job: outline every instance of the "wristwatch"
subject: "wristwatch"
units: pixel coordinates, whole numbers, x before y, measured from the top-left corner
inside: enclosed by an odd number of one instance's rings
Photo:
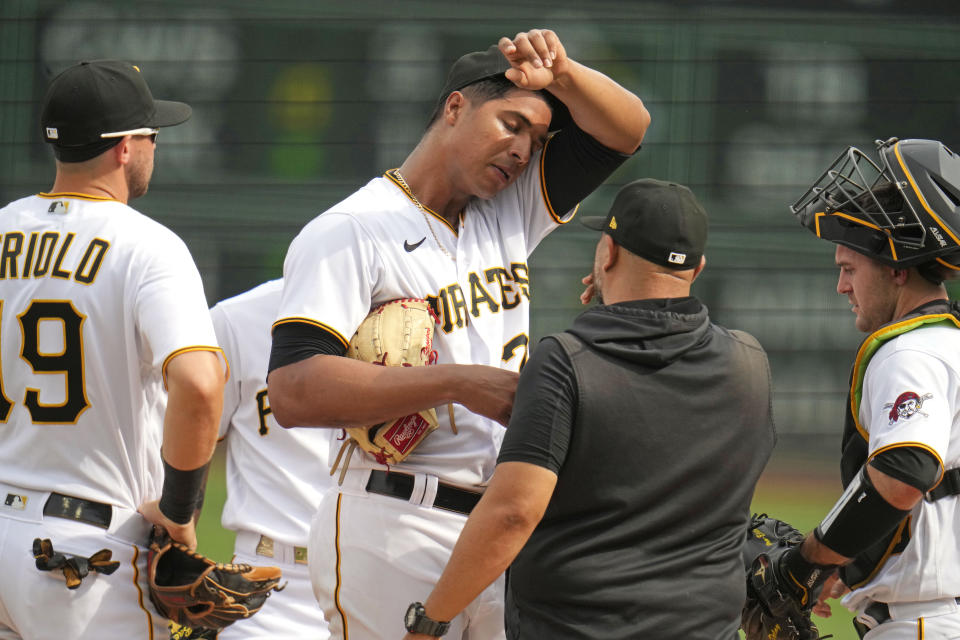
[[[405,627],[408,632],[413,633],[423,634],[434,637],[439,637],[444,635],[449,629],[450,625],[450,621],[442,622],[433,620],[426,616],[423,604],[419,602],[415,602],[409,605],[404,618]]]

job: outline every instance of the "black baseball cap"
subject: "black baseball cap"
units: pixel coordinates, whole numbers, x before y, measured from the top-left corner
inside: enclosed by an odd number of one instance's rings
[[[82,61],[64,70],[52,80],[45,95],[41,115],[41,124],[44,140],[53,145],[56,158],[66,162],[79,162],[96,156],[118,143],[123,136],[147,134],[153,129],[180,124],[191,116],[191,107],[184,103],[154,99],[138,67],[130,63],[116,60]]]
[[[439,98],[438,104],[443,104],[452,92],[461,90],[470,85],[483,80],[500,76],[505,77],[505,72],[512,67],[497,45],[491,45],[488,49],[466,54],[460,57],[451,67]],[[548,91],[543,91],[552,110],[552,117],[549,130],[554,131],[561,129],[571,123],[572,119],[566,106]]]
[[[581,223],[589,228],[602,231],[610,235],[616,243],[632,253],[657,264],[677,270],[693,269],[699,265],[705,249],[708,229],[708,221],[706,212],[689,188],[676,183],[647,178],[633,181],[620,189],[607,216],[584,217]]]

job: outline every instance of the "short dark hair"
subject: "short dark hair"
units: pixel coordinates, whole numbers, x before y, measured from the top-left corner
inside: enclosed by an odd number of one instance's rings
[[[459,90],[474,104],[479,105],[491,100],[503,98],[511,91],[520,88],[502,75],[482,79]],[[443,112],[449,94],[439,101],[427,122],[425,129],[429,130],[440,117]],[[544,90],[538,90],[533,92],[540,96],[550,107],[553,112],[553,103],[548,92]]]

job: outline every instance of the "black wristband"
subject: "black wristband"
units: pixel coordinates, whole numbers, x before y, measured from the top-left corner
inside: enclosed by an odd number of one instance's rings
[[[164,480],[162,492],[159,502],[159,508],[162,514],[173,522],[180,524],[186,524],[190,522],[202,496],[209,462],[198,468],[187,471],[176,469],[163,459],[164,473]]]

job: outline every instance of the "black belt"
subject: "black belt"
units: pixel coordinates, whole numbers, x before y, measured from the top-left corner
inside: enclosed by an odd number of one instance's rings
[[[368,492],[409,500],[414,490],[415,477],[406,473],[390,472],[379,470],[372,470],[366,488]],[[439,483],[433,507],[468,515],[480,500],[482,494]]]
[[[75,497],[65,495],[53,492],[50,496],[43,507],[43,515],[75,520],[106,529],[110,526],[113,508],[109,505]]]
[[[871,630],[883,624],[891,619],[888,604],[881,602],[874,602],[864,610],[864,614],[873,618],[877,623],[873,626],[869,626],[855,618],[854,617],[853,624],[858,634],[861,639]],[[956,602],[960,605],[960,597],[956,597]]]
[[[931,502],[952,495],[960,494],[960,468],[955,468],[946,471],[939,485],[934,489],[926,494],[926,499]]]

